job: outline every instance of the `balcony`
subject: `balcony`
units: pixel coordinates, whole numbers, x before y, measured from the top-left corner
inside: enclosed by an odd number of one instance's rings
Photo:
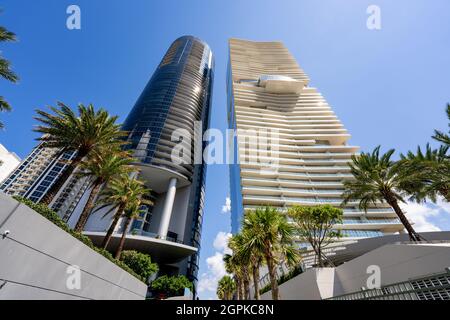
[[[300,94],[302,90],[306,83],[302,81],[296,80],[290,77],[281,75],[262,75],[259,77],[258,84],[259,86],[265,88],[265,92],[276,93],[291,93]]]
[[[162,239],[158,238],[156,234],[142,231],[136,232],[131,232],[127,233],[124,250],[134,250],[149,254],[154,262],[163,264],[176,263],[190,256],[198,251],[198,249],[171,238]],[[89,237],[96,246],[100,246],[107,232],[89,231],[84,231],[83,234]],[[119,244],[122,233],[114,233],[108,246],[108,250],[115,252]]]

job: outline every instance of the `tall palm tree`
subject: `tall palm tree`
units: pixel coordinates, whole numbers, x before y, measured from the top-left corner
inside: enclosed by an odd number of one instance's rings
[[[263,255],[268,268],[271,286],[272,300],[279,300],[279,293],[276,270],[277,264],[285,260],[289,264],[294,264],[298,262],[300,258],[298,250],[296,250],[294,241],[295,231],[294,227],[289,224],[286,217],[276,209],[269,206],[268,206],[249,211],[245,214],[243,224],[245,229],[252,230],[252,237],[247,237],[242,249],[249,251],[255,250]]]
[[[241,267],[233,255],[227,254],[225,254],[223,258],[224,263],[226,272],[230,274],[233,274],[235,280],[236,286],[236,299],[239,300],[243,300],[245,295],[243,291],[243,283],[242,276],[243,278]]]
[[[142,205],[149,203],[144,199],[136,195],[132,202],[127,204],[123,213],[125,220],[123,227],[122,233],[117,250],[116,249],[115,259],[120,259],[121,254],[123,249],[128,228],[132,220],[138,217],[141,212],[143,212]],[[142,196],[145,194],[143,192]]]
[[[127,209],[131,206],[136,205],[136,201],[140,205],[152,205],[151,201],[144,199],[144,198],[150,191],[144,186],[143,182],[127,175],[113,178],[100,193],[96,211],[109,206],[109,209],[104,216],[115,210],[112,222],[102,242],[102,248],[106,249],[119,220]]]
[[[264,257],[263,252],[259,251],[257,247],[246,247],[245,244],[249,242],[254,236],[254,232],[257,232],[257,230],[252,229],[252,225],[245,224],[245,220],[242,230],[242,241],[241,245],[238,249],[249,263],[249,268],[251,269],[252,279],[254,290],[254,300],[260,300],[260,290],[259,286],[260,274],[260,269],[263,262]]]
[[[62,152],[69,151],[77,152],[74,158],[70,160],[66,168],[49,189],[40,202],[47,205],[51,202],[63,185],[83,159],[92,152],[98,152],[103,149],[123,144],[121,139],[126,134],[120,130],[120,125],[116,124],[117,116],[110,116],[108,112],[101,108],[96,111],[91,103],[87,107],[82,104],[78,104],[78,115],[68,106],[58,101],[58,107],[49,107],[53,112],[53,114],[40,110],[36,111],[39,116],[34,118],[42,124],[38,126],[33,130],[43,134],[38,140],[43,141],[44,147],[57,148]]]
[[[450,159],[448,153],[450,146],[442,146],[438,149],[432,149],[428,143],[424,153],[419,146],[416,153],[410,151],[405,155],[401,154],[401,160],[398,162],[399,170],[404,177],[404,182],[401,187],[410,195],[412,199],[421,202],[428,198],[435,202],[438,195],[442,196],[446,201],[450,202]]]
[[[243,234],[239,233],[232,236],[229,240],[228,244],[229,248],[233,251],[232,258],[232,262],[235,266],[235,271],[239,274],[242,281],[243,291],[244,295],[241,297],[244,299],[250,299],[250,281],[249,277],[250,261],[250,256],[246,254],[242,249],[244,243],[244,239]]]
[[[447,134],[443,132],[438,130],[435,130],[435,135],[432,137],[436,140],[442,142],[444,145],[449,146],[450,146],[450,129]],[[449,125],[448,125],[450,128],[450,104],[447,104],[446,111],[447,117],[449,121]]]
[[[217,291],[217,295],[220,299],[225,300],[231,300],[234,292],[236,288],[236,285],[234,281],[230,276],[226,275],[220,279],[218,283]]]
[[[391,157],[395,150],[392,149],[380,156],[380,146],[377,146],[372,153],[362,153],[359,155],[352,155],[352,161],[349,165],[351,169],[354,179],[344,181],[344,186],[345,190],[342,195],[343,199],[342,205],[346,205],[350,201],[355,200],[359,201],[359,207],[366,211],[370,203],[375,204],[379,202],[387,202],[394,210],[407,231],[412,241],[421,241],[421,237],[414,229],[399,206],[399,202],[405,202],[402,195],[402,187],[408,178],[401,174],[399,166],[392,161]]]
[[[15,83],[19,80],[18,76],[12,71],[10,66],[10,62],[4,58],[0,55],[0,77],[10,82]],[[12,32],[1,26],[0,27],[0,42],[12,42],[16,41],[16,35]],[[8,111],[12,110],[10,104],[5,100],[3,96],[0,96],[0,112]],[[3,124],[0,120],[0,128],[3,128]]]
[[[124,152],[116,149],[106,149],[99,153],[94,153],[87,157],[86,161],[82,161],[76,174],[79,177],[84,177],[92,180],[90,185],[91,191],[88,199],[75,227],[75,232],[81,232],[83,229],[94,206],[94,202],[100,190],[101,186],[110,181],[112,178],[129,173],[135,169],[131,165],[133,160],[128,152]]]

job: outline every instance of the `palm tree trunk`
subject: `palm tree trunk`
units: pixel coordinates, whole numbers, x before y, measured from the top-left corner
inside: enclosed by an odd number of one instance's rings
[[[121,216],[124,209],[125,205],[120,205],[117,211],[114,215],[112,223],[109,228],[103,240],[102,245],[101,245],[103,249],[106,249],[109,243],[113,233]]]
[[[398,201],[392,196],[388,196],[387,195],[386,200],[388,203],[394,210],[407,231],[409,235],[410,240],[419,242],[421,241],[421,237],[419,235],[414,229],[404,214],[402,210],[398,204]]]
[[[43,204],[48,206],[52,201],[64,184],[72,174],[81,161],[87,154],[87,152],[78,152],[75,157],[75,158],[71,160],[69,164],[66,168],[51,186],[39,203]]]
[[[265,255],[266,261],[268,268],[271,285],[272,299],[273,300],[279,300],[279,293],[278,284],[276,276],[276,268],[271,252],[266,252]]]
[[[91,192],[89,196],[85,206],[78,220],[74,230],[76,232],[82,232],[87,221],[94,206],[94,201],[100,189],[102,182],[100,181],[95,181]]]
[[[129,217],[126,217],[126,221],[125,222],[124,227],[120,241],[116,253],[115,257],[116,259],[120,259],[120,258],[123,248],[125,241],[127,230],[131,220]]]
[[[244,275],[244,300],[249,300],[250,298],[250,292],[249,285],[250,283],[248,274],[247,269]]]
[[[259,281],[259,265],[257,262],[256,264],[252,266],[253,279],[254,287],[254,299],[256,300],[260,300],[260,296]]]
[[[237,278],[235,275],[236,279],[236,296],[237,300],[241,300],[241,281],[238,276]]]

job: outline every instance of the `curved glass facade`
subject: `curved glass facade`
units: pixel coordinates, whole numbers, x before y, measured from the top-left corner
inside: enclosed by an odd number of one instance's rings
[[[194,148],[193,143],[194,121],[203,121],[203,131],[207,128],[209,120],[209,113],[213,76],[213,60],[212,53],[208,45],[202,41],[192,36],[183,36],[174,41],[163,58],[123,125],[124,130],[130,132],[128,139],[130,143],[129,148],[135,150],[135,155],[140,161],[175,171],[191,179],[194,172]],[[172,162],[171,157],[172,148],[180,142],[171,140],[172,132],[176,129],[186,129],[191,135],[191,164],[176,164]]]
[[[214,62],[211,50],[206,43],[192,36],[183,36],[174,41],[171,45],[125,121],[122,129],[129,132],[127,149],[133,150],[134,156],[142,163],[158,167],[181,175],[189,181],[189,191],[187,196],[182,196],[184,200],[179,200],[187,205],[182,205],[175,197],[175,204],[179,206],[173,210],[172,215],[178,216],[172,220],[170,225],[181,216],[179,208],[186,208],[187,212],[182,214],[185,219],[184,232],[179,232],[182,237],[178,241],[193,247],[200,249],[200,243],[205,191],[206,164],[194,164],[194,131],[199,134],[194,122],[202,121],[201,134],[209,127],[214,67]],[[191,138],[182,141],[191,150],[189,163],[176,164],[172,160],[171,156],[173,148],[181,142],[172,140],[172,132],[177,129],[182,129],[189,133]],[[179,273],[185,274],[196,284],[199,265],[198,252],[179,263]],[[201,142],[204,149],[205,143]]]

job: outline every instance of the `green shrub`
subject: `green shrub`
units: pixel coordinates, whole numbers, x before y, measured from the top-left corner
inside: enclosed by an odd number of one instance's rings
[[[146,278],[142,277],[131,269],[128,265],[121,261],[114,258],[106,249],[100,248],[95,247],[90,238],[80,233],[74,231],[52,210],[43,204],[38,204],[31,201],[31,200],[16,196],[12,197],[18,201],[26,205],[36,212],[43,216],[54,224],[74,237],[86,245],[93,250],[102,255],[109,260],[118,266],[143,282],[147,282]]]
[[[165,275],[158,278],[152,282],[151,286],[152,290],[157,291],[155,292],[163,293],[170,297],[171,296],[183,295],[183,292],[185,288],[193,289],[193,285],[184,275],[174,276],[169,276]]]
[[[120,260],[124,263],[136,273],[142,277],[142,278],[147,279],[153,274],[157,272],[159,268],[157,264],[151,262],[151,258],[149,255],[132,250],[127,250],[122,252]]]

